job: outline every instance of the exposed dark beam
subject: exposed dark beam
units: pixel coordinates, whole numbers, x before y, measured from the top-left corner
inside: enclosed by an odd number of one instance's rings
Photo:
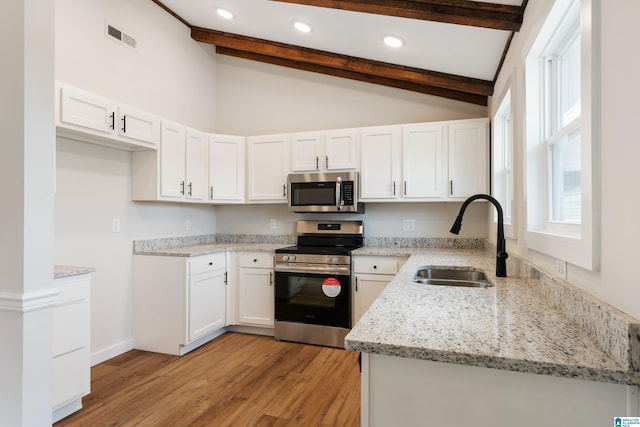
[[[192,38],[198,41],[213,44],[218,47],[253,54],[257,57],[270,57],[282,60],[291,66],[297,63],[302,64],[295,68],[306,69],[313,67],[321,67],[325,70],[331,69],[340,70],[345,73],[355,73],[367,76],[358,80],[388,79],[413,86],[417,85],[487,97],[493,93],[493,82],[386,63],[343,55],[250,37],[197,27],[192,27]]]
[[[368,13],[464,25],[510,31],[519,31],[523,21],[523,8],[519,6],[505,5],[464,0],[274,0],[282,2]]]

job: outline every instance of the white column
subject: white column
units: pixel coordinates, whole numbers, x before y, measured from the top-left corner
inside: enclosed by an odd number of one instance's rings
[[[0,21],[0,182],[3,199],[0,218],[0,424],[10,426],[42,426],[51,424],[52,307],[57,293],[52,289],[53,259],[53,195],[55,143],[54,104],[54,0],[3,0]]]

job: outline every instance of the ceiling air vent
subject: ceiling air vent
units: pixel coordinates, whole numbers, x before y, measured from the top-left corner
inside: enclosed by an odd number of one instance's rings
[[[126,46],[135,50],[137,42],[136,42],[135,38],[108,24],[106,24],[106,35],[110,38]]]

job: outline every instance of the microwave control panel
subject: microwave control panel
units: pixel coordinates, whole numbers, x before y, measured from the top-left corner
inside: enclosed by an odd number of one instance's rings
[[[343,188],[342,195],[342,205],[347,206],[353,206],[354,204],[354,181],[346,181],[342,183]]]

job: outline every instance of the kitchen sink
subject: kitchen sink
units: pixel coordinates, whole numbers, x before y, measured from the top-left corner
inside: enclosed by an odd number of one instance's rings
[[[414,282],[430,285],[473,287],[485,288],[494,286],[483,272],[471,267],[459,267],[451,268],[445,267],[423,266],[417,270],[413,278]]]

